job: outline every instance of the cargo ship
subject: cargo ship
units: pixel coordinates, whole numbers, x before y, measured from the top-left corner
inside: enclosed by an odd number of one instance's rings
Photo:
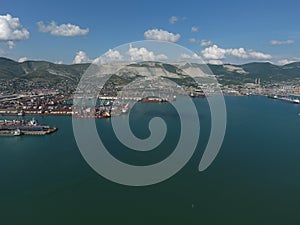
[[[38,123],[38,121],[33,118],[29,121],[21,120],[0,120],[0,135],[9,136],[31,135],[44,135],[52,133],[58,130],[57,129],[56,127],[51,127],[47,125],[43,125]]]
[[[141,102],[147,102],[156,103],[167,102],[168,100],[166,99],[154,96],[149,96],[151,97],[145,97],[138,101]]]

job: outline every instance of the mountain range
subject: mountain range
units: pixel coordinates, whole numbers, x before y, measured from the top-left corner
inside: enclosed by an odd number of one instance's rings
[[[82,75],[90,65],[89,63],[81,64],[73,64],[69,65],[61,64],[57,64],[45,61],[33,61],[17,62],[7,58],[0,57],[0,79],[10,80],[15,79],[24,79],[36,82],[41,81],[58,82],[66,79],[77,83]],[[241,84],[247,82],[253,82],[256,78],[260,78],[262,82],[277,81],[285,81],[299,79],[300,77],[300,62],[297,62],[281,66],[272,64],[267,62],[255,62],[247,64],[237,65],[228,64],[220,65],[216,65],[208,64],[209,67],[213,74],[216,75],[221,84]],[[148,62],[142,64],[143,67],[151,66],[152,67],[156,67],[162,74],[164,76],[173,78],[177,76],[177,80],[182,75],[182,71],[177,69],[176,67],[168,64]],[[126,73],[133,72],[134,74],[134,65],[131,68],[126,70]]]

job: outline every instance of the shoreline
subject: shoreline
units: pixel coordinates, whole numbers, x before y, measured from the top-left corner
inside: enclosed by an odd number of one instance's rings
[[[1,110],[0,111],[0,116],[15,116],[19,117],[28,116],[39,116],[43,117],[60,116],[68,116],[79,118],[92,118],[96,119],[109,118],[115,116],[119,116],[123,114],[123,113],[116,114],[112,113],[111,115],[104,116],[106,115],[88,115],[74,114],[73,110],[57,111],[47,113],[39,111],[23,111],[21,115],[17,110],[11,110],[11,109],[6,111],[3,109]],[[252,94],[248,95],[230,95],[226,94],[228,95],[224,95],[224,97],[247,97],[256,96],[265,97],[269,97],[269,95]],[[296,104],[295,102],[291,101],[284,101],[284,99],[280,98],[271,98],[269,99],[276,100]],[[203,99],[211,97],[209,96],[201,97],[195,96],[190,98],[195,99]],[[164,103],[169,101],[163,101],[161,102],[155,102],[155,103],[159,104]],[[148,103],[148,102],[144,102],[144,103]],[[154,103],[152,102],[150,102],[150,103]]]

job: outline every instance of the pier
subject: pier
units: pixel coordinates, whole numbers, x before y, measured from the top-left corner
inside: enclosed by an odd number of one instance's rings
[[[299,98],[292,96],[294,95],[281,96],[273,95],[269,95],[271,96],[267,96],[270,98],[283,101],[295,104],[300,104],[300,102]]]

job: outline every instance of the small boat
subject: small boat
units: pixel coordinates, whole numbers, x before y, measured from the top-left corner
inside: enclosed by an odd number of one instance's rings
[[[128,108],[124,108],[126,107],[122,108],[121,112],[122,110],[122,114],[123,112],[124,114],[128,112]]]
[[[276,95],[268,95],[268,98],[274,99],[278,99],[278,96]]]
[[[127,104],[123,107],[122,107],[121,111],[123,112],[121,113],[125,113],[124,114],[128,112],[130,108],[129,104]]]
[[[293,103],[295,104],[299,104],[300,102],[300,100],[298,99],[293,99]]]
[[[20,129],[16,129],[13,133],[14,136],[20,136],[21,134],[21,130]]]

